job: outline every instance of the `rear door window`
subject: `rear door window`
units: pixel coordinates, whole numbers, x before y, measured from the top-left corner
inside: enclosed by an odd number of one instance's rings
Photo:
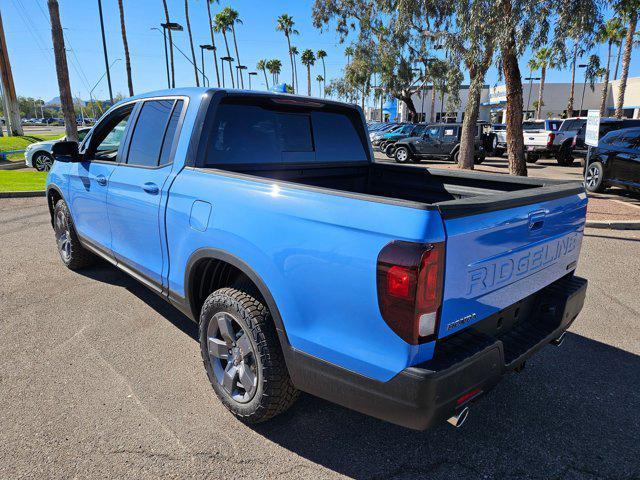
[[[356,112],[346,109],[342,112],[319,110],[315,108],[277,106],[269,102],[254,104],[230,102],[218,105],[213,127],[213,138],[209,146],[205,162],[206,166],[227,165],[300,163],[357,162],[368,161],[368,153],[357,126],[360,119]]]
[[[145,101],[142,106],[135,125],[129,148],[127,160],[127,164],[132,165],[146,167],[154,167],[158,166],[166,128],[169,122],[173,109],[175,100],[155,100]]]
[[[443,134],[442,138],[443,142],[447,142],[448,143],[452,142],[457,141],[458,137],[458,128],[455,126],[444,126],[443,129]]]

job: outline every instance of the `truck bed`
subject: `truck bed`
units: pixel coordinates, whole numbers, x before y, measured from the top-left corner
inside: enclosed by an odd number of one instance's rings
[[[372,163],[334,166],[322,165],[242,166],[225,168],[225,170],[251,176],[260,179],[274,180],[322,190],[326,193],[355,196],[365,200],[396,204],[416,208],[437,208],[444,218],[454,218],[529,204],[582,192],[584,187],[578,182],[572,182],[492,174],[474,173],[442,169],[426,168],[416,165],[395,165]]]

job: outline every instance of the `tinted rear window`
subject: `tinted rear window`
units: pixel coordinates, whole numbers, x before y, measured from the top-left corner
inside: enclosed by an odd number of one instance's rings
[[[154,167],[158,165],[159,157],[164,135],[163,135],[174,105],[174,100],[153,100],[144,102],[136,123],[129,149],[127,163],[131,165]]]
[[[213,137],[208,150],[205,166],[237,164],[256,164],[358,162],[368,161],[367,150],[359,132],[361,119],[355,110],[332,111],[324,107],[314,108],[280,106],[271,102],[252,104],[231,101],[218,106],[213,127]]]
[[[524,122],[523,125],[523,130],[533,130],[544,129],[544,122]]]

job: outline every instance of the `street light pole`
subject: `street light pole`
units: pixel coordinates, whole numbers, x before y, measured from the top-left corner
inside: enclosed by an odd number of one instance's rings
[[[105,66],[107,73],[107,78],[109,93],[110,100],[113,105],[113,97],[111,81],[109,69],[109,63],[106,42],[104,24],[102,7],[101,0],[98,0],[98,4],[100,24],[101,30],[103,49],[104,56]]]
[[[183,31],[183,26],[175,22],[169,22],[167,23],[162,23],[160,25],[163,29],[163,33],[165,33],[165,58],[167,58],[166,51],[166,30],[173,31]],[[173,53],[174,45],[172,41],[172,37],[169,33],[169,47],[171,51],[171,62],[172,60],[171,68],[171,83],[170,88],[175,88],[175,76],[173,58]],[[168,65],[168,59],[167,62]]]
[[[253,71],[254,72],[248,72],[249,84],[249,90],[252,90],[251,76],[258,75],[257,72]]]
[[[529,108],[531,95],[532,91],[532,84],[533,80],[539,80],[542,78],[540,77],[526,77],[525,80],[529,80],[529,90],[528,95],[527,106],[525,111],[528,112]]]
[[[230,56],[224,56],[226,57],[221,57],[220,59],[222,63],[222,74],[223,84],[223,88],[225,88],[225,81],[224,66],[224,62],[227,61],[228,61],[230,65],[234,60],[234,58]]]
[[[584,95],[585,95],[586,79],[587,81],[586,77],[587,69],[586,71],[587,64],[579,64],[578,67],[581,68],[585,68],[585,73],[583,82],[582,99],[581,97],[580,111],[579,116],[581,116],[583,107]]]

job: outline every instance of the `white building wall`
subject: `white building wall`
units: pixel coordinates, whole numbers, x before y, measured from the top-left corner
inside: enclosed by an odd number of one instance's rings
[[[448,115],[448,121],[462,122],[463,114],[468,99],[469,85],[464,85],[460,87],[459,94],[460,103],[454,111],[450,112],[446,111],[449,98],[447,94],[441,95],[436,88],[435,97],[434,121],[440,118]],[[420,118],[424,118],[428,122],[433,120],[430,119],[432,100],[434,91],[432,86],[426,86],[425,89],[413,94],[412,99],[417,112]],[[408,110],[403,102],[399,102],[398,109],[401,121],[408,121]],[[479,120],[489,120],[489,111],[485,108],[480,108],[479,116]],[[489,87],[487,86],[482,90],[481,97],[481,103],[489,100]]]

